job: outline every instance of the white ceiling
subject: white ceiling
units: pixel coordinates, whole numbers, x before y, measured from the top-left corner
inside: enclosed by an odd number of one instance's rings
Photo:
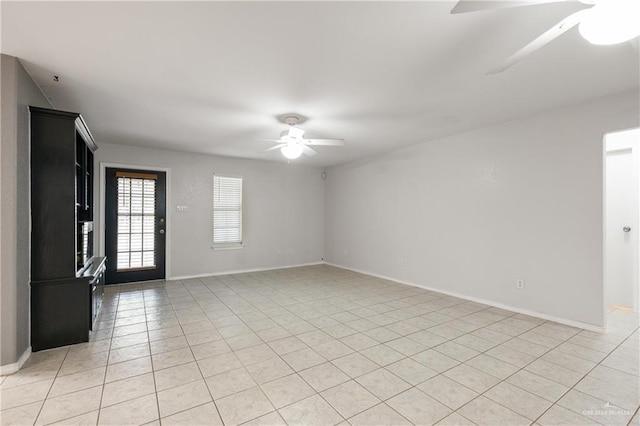
[[[18,57],[57,108],[81,112],[98,142],[145,146],[285,162],[279,152],[259,153],[271,145],[261,138],[276,138],[286,126],[275,117],[292,111],[310,117],[304,125],[308,137],[346,139],[344,148],[319,147],[317,157],[294,160],[303,164],[328,166],[545,110],[639,87],[639,55],[629,43],[606,47],[589,45],[574,29],[501,74],[485,76],[485,72],[580,6],[569,2],[454,15],[448,14],[455,2],[109,2],[2,2],[2,52]],[[59,83],[53,83],[53,75],[60,75]]]

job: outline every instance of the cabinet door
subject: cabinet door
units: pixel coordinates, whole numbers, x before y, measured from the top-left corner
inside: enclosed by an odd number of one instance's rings
[[[78,220],[84,222],[93,220],[93,153],[80,134],[76,131],[76,146],[75,150],[76,166],[76,198],[77,214]]]
[[[91,316],[91,295],[89,279],[75,279],[38,282],[32,282],[31,289],[31,306],[32,320],[31,324],[32,342],[32,350],[35,351],[88,341]]]
[[[74,117],[38,113],[32,111],[31,122],[31,281],[42,281],[72,278],[76,273],[76,200],[75,187],[76,171],[74,166],[75,154],[75,147],[73,143],[74,127]]]
[[[105,276],[105,271],[104,267],[102,268],[101,268],[98,275],[96,293],[96,316],[99,312],[102,304],[102,300],[104,292]]]
[[[102,300],[104,292],[105,274],[105,270],[104,266],[97,271],[94,279],[91,283],[91,328],[93,331],[93,326],[99,313],[102,304]]]
[[[90,317],[90,329],[92,330],[94,329],[94,325],[98,310],[97,305],[97,285],[95,281],[90,284],[90,291],[91,289],[90,298],[90,304],[91,308]]]

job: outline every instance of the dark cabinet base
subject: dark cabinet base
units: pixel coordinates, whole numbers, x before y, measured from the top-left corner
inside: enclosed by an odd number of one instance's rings
[[[31,291],[31,304],[32,320],[31,324],[32,342],[32,350],[36,351],[88,341],[89,336],[90,300],[90,288],[88,279],[56,280],[57,281],[32,282]]]
[[[104,273],[106,262],[106,258],[93,258],[82,275],[76,278],[67,280],[36,281],[31,283],[31,310],[32,316],[31,331],[32,352],[84,342],[88,341],[96,317],[100,309],[104,287]]]

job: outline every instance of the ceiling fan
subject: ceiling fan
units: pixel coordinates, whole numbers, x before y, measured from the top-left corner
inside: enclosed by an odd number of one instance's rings
[[[295,115],[289,115],[284,118],[284,122],[289,125],[288,129],[281,132],[280,139],[267,139],[267,141],[276,142],[278,143],[264,152],[280,149],[281,153],[288,159],[298,159],[303,153],[308,156],[313,156],[318,153],[309,146],[344,146],[344,139],[310,139],[304,138],[305,130],[295,126],[300,122],[300,117]]]
[[[610,45],[632,40],[640,35],[640,0],[522,0],[500,1],[460,0],[450,12],[454,14],[496,9],[505,7],[520,6],[565,2],[581,3],[585,8],[570,15],[506,59],[503,63],[487,72],[487,74],[495,74],[504,71],[526,56],[539,49],[578,24],[580,33],[590,43],[598,45]]]

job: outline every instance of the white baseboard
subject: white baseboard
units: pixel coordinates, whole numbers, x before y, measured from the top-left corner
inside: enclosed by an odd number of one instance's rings
[[[470,296],[410,282],[400,280],[378,274],[324,261],[327,265],[356,272],[415,287],[447,295],[474,302],[479,303],[538,318],[570,326],[600,333],[606,332],[604,327],[582,322],[528,310],[506,305],[489,300]]]
[[[175,276],[166,278],[167,281],[182,280],[215,276],[237,274],[255,272],[272,271],[270,270],[287,269],[308,266],[321,265],[325,262],[320,261],[318,262],[314,262],[301,264],[281,266],[261,268],[257,268],[237,270],[233,270],[218,272],[212,272],[200,274],[193,275]]]
[[[9,375],[17,372],[21,368],[31,355],[31,347],[29,346],[20,357],[16,363],[5,365],[0,366],[0,376]]]

